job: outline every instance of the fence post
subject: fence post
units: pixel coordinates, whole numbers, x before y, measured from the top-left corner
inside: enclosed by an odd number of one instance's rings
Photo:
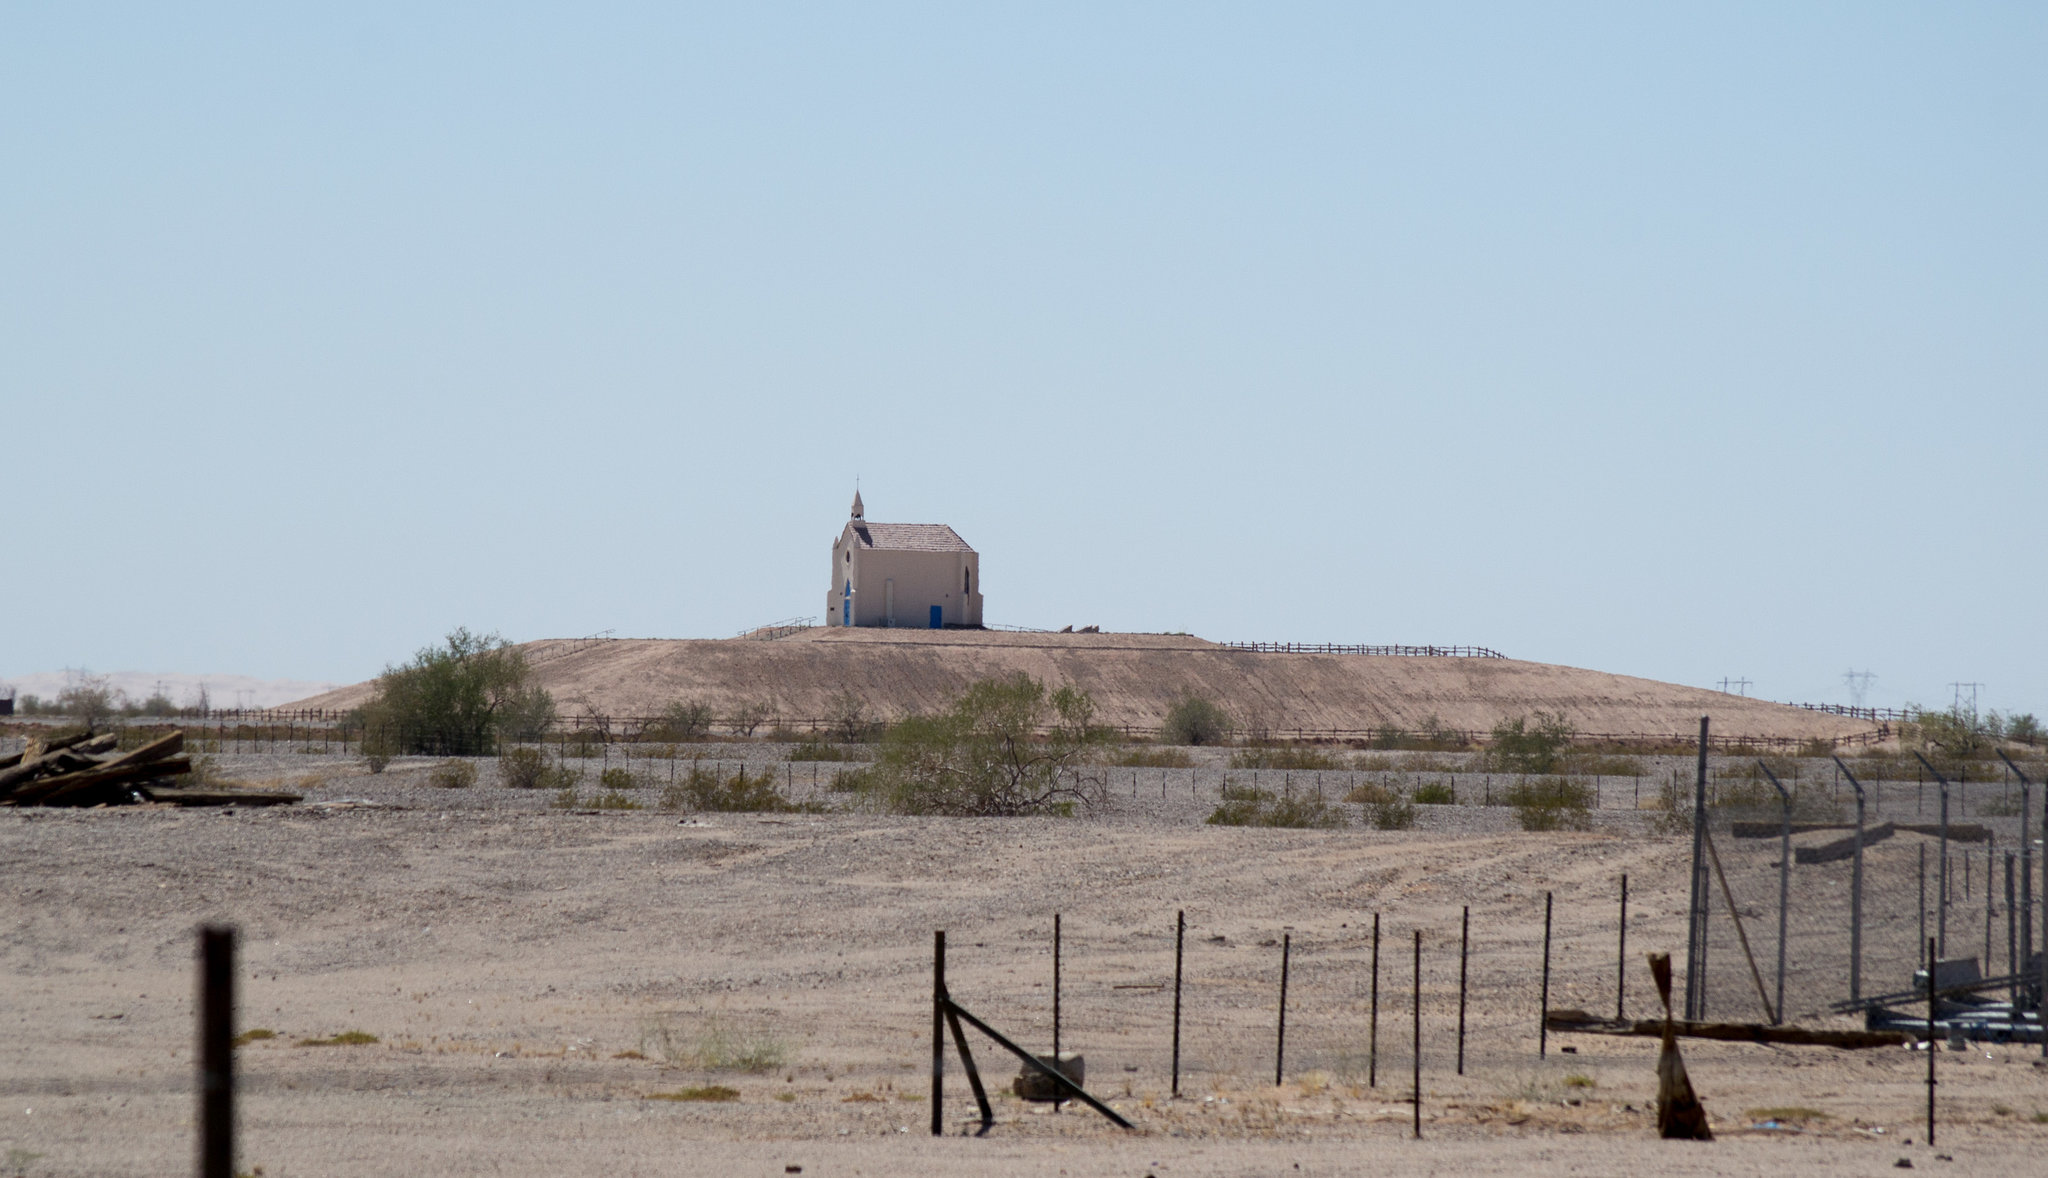
[[[930,1131],[933,1137],[942,1136],[943,1060],[945,1027],[944,1018],[948,997],[945,981],[945,931],[937,930],[934,935],[932,1038]]]
[[[1056,1063],[1060,1052],[1061,1034],[1061,951],[1062,931],[1061,914],[1056,911],[1053,934],[1053,1052]]]
[[[1547,1012],[1551,965],[1552,921],[1553,893],[1546,891],[1540,1010],[1539,1015],[1539,1060],[1547,1054]]]
[[[1620,907],[1618,925],[1617,992],[1616,1021],[1624,1019],[1625,1015],[1626,941],[1626,929],[1628,894],[1628,875],[1623,872],[1620,881]]]
[[[1703,715],[1700,720],[1697,760],[1695,802],[1693,814],[1694,840],[1690,889],[1685,1016],[1687,1020],[1701,1019],[1705,996],[1704,977],[1707,930],[1706,906],[1709,900],[1709,887],[1705,875],[1705,837],[1707,816],[1706,797],[1709,737],[1709,717]]]
[[[1376,1087],[1377,1047],[1377,1033],[1379,1002],[1380,913],[1375,912],[1373,920],[1369,1028],[1369,1087]]]
[[[1177,1099],[1179,1095],[1182,1000],[1182,976],[1185,924],[1185,912],[1177,911],[1172,1052],[1172,1096]]]
[[[1291,932],[1283,931],[1283,953],[1276,1044],[1275,1086],[1279,1087],[1283,1081],[1286,1012],[1291,952]]]
[[[1927,1091],[1927,1143],[1931,1148],[1935,1143],[1935,1105],[1937,1041],[1936,1037],[1937,993],[1935,962],[1939,948],[1936,942],[1930,941],[1928,945],[1929,963],[1926,976],[1928,999],[1927,1026],[1927,1043],[1928,1061],[1926,1087]]]
[[[202,1178],[233,1178],[235,1132],[233,1042],[235,930],[231,927],[205,926],[200,931],[201,981],[200,1064],[200,1115],[201,1139],[199,1172]]]
[[[1420,991],[1421,975],[1421,955],[1422,933],[1420,928],[1413,930],[1413,984],[1412,999],[1413,1033],[1412,1068],[1413,1090],[1413,1135],[1415,1139],[1421,1139],[1421,1106],[1423,1095],[1420,1079],[1421,1023]]]
[[[1464,1059],[1469,941],[1469,905],[1465,905],[1461,915],[1461,933],[1459,987],[1459,1006],[1456,1067],[1458,1076],[1464,1075]]]

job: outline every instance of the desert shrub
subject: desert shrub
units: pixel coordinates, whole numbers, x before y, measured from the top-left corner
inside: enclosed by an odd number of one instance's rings
[[[1530,715],[1502,721],[1493,728],[1486,756],[1487,768],[1497,772],[1536,775],[1554,774],[1558,771],[1562,754],[1573,734],[1572,726],[1562,715],[1539,711]]]
[[[475,785],[478,774],[474,764],[461,760],[447,760],[438,764],[430,771],[428,779],[430,785],[445,789],[468,788]]]
[[[714,717],[709,706],[697,701],[671,700],[657,717],[650,721],[642,733],[644,738],[670,742],[699,741],[709,734]]]
[[[1229,764],[1231,768],[1289,770],[1333,770],[1341,767],[1337,758],[1328,752],[1310,747],[1288,745],[1275,747],[1245,748],[1232,754]]]
[[[607,735],[599,731],[579,728],[566,735],[558,747],[560,756],[588,759],[604,756],[607,750]]]
[[[2040,744],[2044,738],[2044,730],[2041,721],[2028,712],[2005,717],[2003,737],[2007,740],[2025,744],[2031,747]]]
[[[1287,798],[1277,797],[1269,790],[1225,783],[1221,803],[1205,821],[1213,825],[1297,828],[1335,828],[1348,825],[1343,811],[1329,807],[1319,796],[1303,795]]]
[[[1159,739],[1162,744],[1199,746],[1219,743],[1227,739],[1234,725],[1228,713],[1215,701],[1198,695],[1184,694],[1171,705],[1163,723]]]
[[[870,716],[866,701],[852,690],[842,690],[829,702],[825,716],[828,731],[844,743],[861,743],[873,739],[883,727]]]
[[[396,742],[386,728],[378,726],[364,730],[359,746],[366,764],[372,774],[382,774],[397,752]]]
[[[602,771],[599,778],[599,787],[607,791],[616,792],[640,789],[645,784],[644,780],[627,768],[621,767],[612,767]]]
[[[1724,779],[1717,782],[1709,797],[1709,808],[1717,814],[1733,819],[1775,821],[1783,817],[1783,808],[1779,792],[1752,767],[1752,776],[1740,779]],[[1785,774],[1779,777],[1790,795],[1792,820],[1798,822],[1840,820],[1843,816],[1843,805],[1830,796],[1828,786],[1818,781],[1785,781]]]
[[[1593,790],[1588,784],[1568,777],[1552,775],[1518,782],[1507,789],[1503,796],[1508,805],[1514,807],[1518,821],[1525,831],[1580,830],[1589,829]]]
[[[1438,781],[1417,786],[1412,792],[1411,799],[1415,804],[1436,805],[1454,805],[1457,801],[1454,787],[1447,782]]]
[[[725,812],[784,812],[796,809],[778,790],[772,769],[749,775],[743,765],[731,775],[693,765],[687,775],[663,789],[659,804],[662,809]]]
[[[1365,805],[1364,811],[1367,822],[1375,828],[1382,830],[1401,830],[1413,828],[1415,821],[1415,810],[1413,804],[1396,796],[1386,801]]]
[[[1643,775],[1644,767],[1642,760],[1634,756],[1584,752],[1568,754],[1563,758],[1562,769],[1568,774],[1582,776],[1636,777]]]
[[[1449,727],[1432,713],[1413,731],[1404,730],[1390,722],[1381,724],[1375,731],[1369,742],[1373,748],[1387,751],[1400,750],[1445,751],[1467,748],[1471,742],[1463,732]]]
[[[107,678],[87,675],[62,689],[56,699],[56,712],[75,719],[92,729],[99,728],[120,711],[125,700],[121,693],[111,688]]]
[[[1402,766],[1401,759],[1382,752],[1380,753],[1364,753],[1355,758],[1353,767],[1359,770],[1369,772],[1398,771]]]
[[[805,738],[790,750],[786,760],[793,762],[809,761],[816,762],[838,762],[858,759],[851,750],[813,736]]]
[[[516,728],[520,739],[533,739],[553,716],[553,700],[535,681],[523,653],[495,635],[476,635],[460,627],[449,635],[444,646],[423,648],[404,666],[388,666],[378,681],[377,695],[354,717],[367,734],[380,731],[398,753],[449,756],[479,755],[491,752],[500,736]]]
[[[642,1025],[639,1051],[673,1066],[703,1071],[762,1073],[782,1067],[790,1056],[786,1042],[773,1031],[736,1027],[720,1017],[711,1017],[693,1034],[675,1027],[667,1016],[657,1016]]]
[[[544,752],[531,748],[510,748],[499,757],[500,784],[507,788],[520,789],[573,789],[581,774],[560,764],[550,765]]]
[[[615,790],[611,790],[599,794],[584,804],[584,808],[602,810],[640,810],[645,808],[639,801]]]
[[[1196,763],[1183,749],[1171,747],[1147,747],[1137,746],[1122,750],[1112,758],[1111,764],[1121,767],[1190,768]]]
[[[752,737],[758,728],[772,716],[773,710],[770,706],[757,700],[743,700],[736,707],[730,721],[734,732],[743,737]]]
[[[1387,803],[1398,799],[1398,792],[1382,783],[1368,781],[1358,784],[1343,799],[1349,803],[1370,805]]]
[[[890,728],[872,765],[858,779],[865,795],[885,808],[902,813],[971,816],[1007,816],[1054,811],[1062,805],[1093,804],[1102,795],[1103,781],[1082,770],[1083,761],[1114,741],[1113,732],[1093,724],[1094,703],[1086,693],[1068,686],[1049,692],[1043,683],[1021,674],[974,683],[942,713],[906,718]]]

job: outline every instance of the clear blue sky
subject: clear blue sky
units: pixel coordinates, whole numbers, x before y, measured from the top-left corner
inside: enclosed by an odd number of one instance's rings
[[[0,676],[70,665],[357,680],[461,624],[510,636],[715,636],[824,607],[829,552],[858,475],[873,519],[949,522],[982,552],[990,620],[1270,639],[1487,644],[1513,655],[1704,685],[1743,675],[1767,698],[1844,700],[1843,670],[1876,671],[1870,703],[1948,703],[1953,681],[1981,681],[1983,706],[2047,713],[2043,453],[2048,424],[2048,8],[2021,4],[1664,5],[393,6],[10,5],[0,11],[0,398],[9,523],[0,589]]]

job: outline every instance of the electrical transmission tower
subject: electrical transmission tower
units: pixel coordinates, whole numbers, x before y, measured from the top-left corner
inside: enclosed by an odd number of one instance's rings
[[[1850,670],[1845,672],[1842,677],[1851,697],[1852,704],[1857,707],[1864,706],[1870,685],[1877,677],[1873,672]]]

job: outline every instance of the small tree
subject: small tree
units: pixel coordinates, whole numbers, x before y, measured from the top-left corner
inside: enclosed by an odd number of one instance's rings
[[[1166,715],[1160,738],[1163,743],[1177,745],[1211,745],[1227,739],[1234,726],[1229,715],[1216,701],[1189,692],[1177,698]]]
[[[85,676],[62,690],[56,699],[57,713],[77,718],[89,728],[95,729],[112,717],[124,701],[120,693],[112,689],[105,677]]]
[[[553,700],[533,680],[524,654],[496,635],[476,635],[460,627],[449,635],[444,646],[421,649],[407,665],[387,668],[379,680],[377,695],[364,707],[362,719],[366,733],[380,732],[396,752],[449,756],[480,755],[491,750],[509,721],[524,731],[531,731],[536,717],[552,718]]]
[[[713,719],[712,711],[708,705],[697,701],[677,699],[668,703],[662,712],[642,734],[655,739],[671,742],[700,740],[709,734]]]
[[[1538,775],[1554,773],[1558,768],[1561,755],[1573,736],[1573,726],[1560,714],[1538,711],[1530,715],[1502,721],[1493,728],[1486,756],[1488,767],[1499,772]]]
[[[1068,686],[1048,692],[1043,683],[1020,674],[973,684],[943,713],[908,718],[890,727],[874,766],[862,775],[861,789],[890,809],[903,813],[972,816],[1013,816],[1093,803],[1101,796],[1101,781],[1081,776],[1078,766],[1085,755],[1113,743],[1113,732],[1093,724],[1094,705],[1087,693]]]

